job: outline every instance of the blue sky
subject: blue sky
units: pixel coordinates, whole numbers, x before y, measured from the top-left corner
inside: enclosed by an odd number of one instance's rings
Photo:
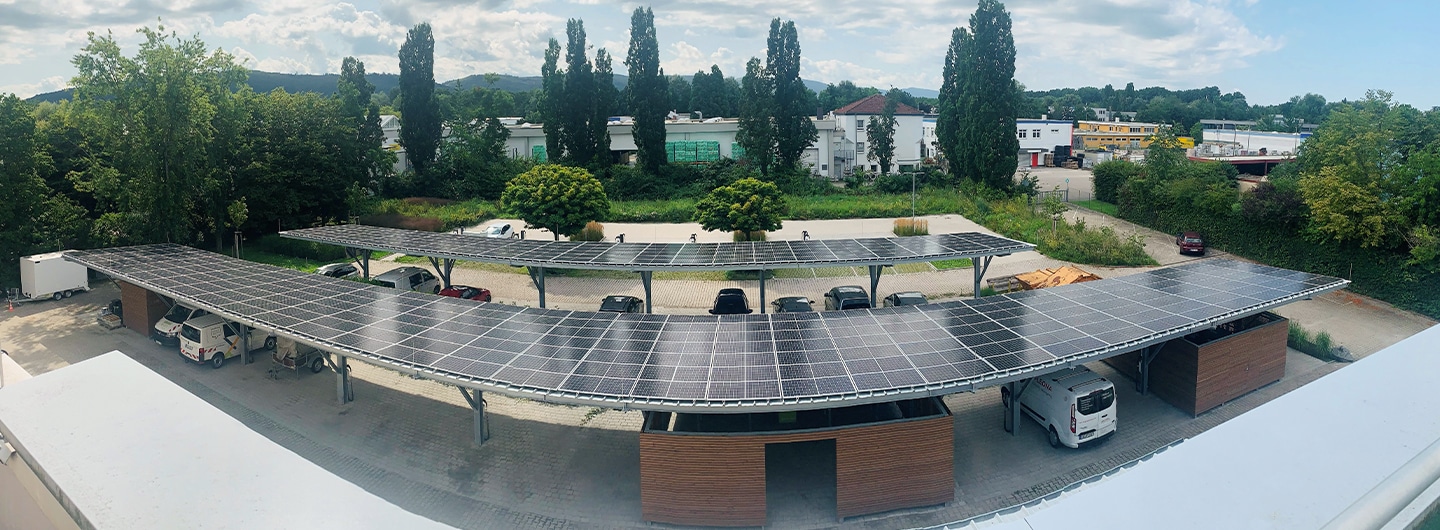
[[[727,75],[739,75],[749,56],[763,57],[768,23],[774,17],[796,20],[803,52],[802,77],[823,82],[850,80],[862,85],[936,88],[951,28],[968,23],[974,0],[790,0],[782,3],[741,0],[660,0],[646,4],[597,0],[89,0],[0,0],[0,91],[27,96],[64,87],[75,72],[69,61],[84,45],[87,31],[113,31],[127,54],[135,53],[135,28],[160,20],[183,34],[197,33],[209,46],[225,48],[258,70],[298,73],[336,72],[345,55],[361,57],[370,72],[397,72],[396,52],[410,25],[429,20],[436,34],[436,78],[441,81],[484,72],[537,75],[548,37],[563,39],[566,18],[583,18],[590,43],[613,53],[618,73],[628,42],[629,13],[639,4],[655,10],[665,72],[688,75],[717,63]],[[1429,50],[1437,32],[1432,26],[1440,5],[1424,2],[1374,2],[1239,0],[1014,0],[1005,3],[1012,14],[1018,52],[1017,79],[1031,89],[1134,84],[1179,89],[1214,85],[1226,92],[1241,90],[1253,104],[1279,103],[1294,95],[1315,91],[1330,100],[1361,98],[1371,88],[1393,91],[1396,100],[1426,109],[1440,104],[1440,91],[1434,90],[1440,60]]]

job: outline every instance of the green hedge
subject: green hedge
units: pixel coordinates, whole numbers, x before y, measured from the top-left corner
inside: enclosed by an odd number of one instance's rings
[[[248,244],[251,249],[275,255],[306,259],[322,263],[346,259],[344,249],[339,246],[324,244],[301,240],[285,238],[277,234],[268,234]]]

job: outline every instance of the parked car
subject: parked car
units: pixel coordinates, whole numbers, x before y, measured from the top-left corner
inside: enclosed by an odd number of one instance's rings
[[[781,297],[771,302],[774,313],[806,312],[814,311],[812,301],[805,297],[799,296],[792,296],[788,297]]]
[[[824,304],[825,310],[866,309],[871,307],[868,294],[861,286],[841,286],[833,288],[824,294]]]
[[[719,291],[715,300],[714,305],[708,312],[717,315],[742,314],[748,314],[752,312],[748,304],[748,300],[743,290],[738,288],[726,288]]]
[[[485,302],[490,302],[492,298],[491,292],[487,289],[463,285],[452,285],[451,287],[440,290],[438,294],[442,296],[452,297],[470,300],[475,300]]]
[[[492,238],[511,238],[517,236],[511,223],[495,223],[486,227],[483,232],[485,237]]]
[[[374,281],[377,285],[404,290],[439,293],[440,285],[437,278],[427,270],[411,266],[407,266],[390,270],[374,277]]]
[[[226,359],[240,355],[243,348],[241,333],[249,333],[248,344],[251,351],[275,348],[277,339],[263,331],[240,324],[226,321],[219,316],[211,314],[189,320],[182,326],[180,352],[185,358],[202,363],[210,363],[214,369],[222,367]]]
[[[603,312],[630,313],[644,313],[644,304],[643,300],[637,297],[624,295],[610,295],[603,299],[598,311]]]
[[[885,297],[882,303],[882,307],[892,307],[914,305],[921,305],[929,303],[927,299],[922,293],[911,291],[905,292],[893,293]]]
[[[1181,254],[1189,254],[1204,255],[1206,249],[1203,238],[1196,232],[1192,231],[1188,231],[1177,234],[1176,243]]]
[[[316,269],[316,273],[326,276],[337,278],[345,278],[357,275],[359,271],[355,265],[346,262],[323,265]]]
[[[178,346],[180,341],[179,334],[184,323],[191,319],[202,317],[209,313],[203,309],[196,309],[178,303],[173,306],[169,312],[154,325],[151,337],[153,341],[162,346]]]
[[[1019,404],[1022,412],[1036,421],[1047,430],[1047,438],[1051,446],[1076,448],[1108,437],[1116,432],[1116,397],[1113,384],[1082,365],[1033,378],[1021,393]],[[1002,404],[1008,409],[1013,402],[1008,388],[1001,388]]]

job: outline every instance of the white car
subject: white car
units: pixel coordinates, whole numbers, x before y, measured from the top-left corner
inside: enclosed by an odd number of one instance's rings
[[[1107,438],[1115,433],[1117,420],[1115,391],[1112,383],[1082,365],[1036,377],[1023,389],[1019,403],[1021,411],[1046,429],[1050,446],[1075,448]],[[1002,403],[1007,409],[1014,404],[1008,388],[1002,388]]]
[[[517,236],[511,224],[507,223],[496,223],[488,226],[484,229],[484,236],[490,238],[512,238]]]

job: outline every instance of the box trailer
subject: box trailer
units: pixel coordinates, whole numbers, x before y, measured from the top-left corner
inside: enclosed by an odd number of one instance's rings
[[[24,257],[20,258],[21,280],[20,301],[38,300],[48,298],[59,300],[70,296],[75,293],[89,291],[88,270],[85,266],[65,260],[62,251]]]

